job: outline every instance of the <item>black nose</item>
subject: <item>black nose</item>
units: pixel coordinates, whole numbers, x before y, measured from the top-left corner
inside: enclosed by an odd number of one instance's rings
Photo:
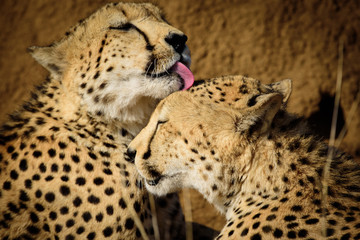
[[[126,153],[124,154],[125,158],[125,160],[131,163],[134,163],[136,154],[136,150],[135,150],[128,148]]]
[[[166,42],[172,46],[173,46],[174,50],[180,54],[182,53],[185,47],[185,44],[187,40],[187,36],[186,35],[182,35],[173,33],[170,33],[165,39]]]

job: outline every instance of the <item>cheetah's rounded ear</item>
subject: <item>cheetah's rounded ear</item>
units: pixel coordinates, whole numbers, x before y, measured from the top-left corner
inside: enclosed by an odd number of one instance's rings
[[[284,79],[284,80],[269,84],[268,86],[276,92],[281,94],[283,97],[283,101],[282,99],[283,104],[286,104],[291,94],[292,90],[292,80],[290,79]]]
[[[60,76],[62,74],[66,64],[64,57],[58,50],[56,46],[44,47],[40,47],[34,46],[27,49],[34,59],[38,62],[52,74],[56,76]]]
[[[274,117],[281,107],[283,98],[281,94],[277,93],[267,93],[269,94],[260,95],[255,99],[249,100],[255,103],[247,109],[245,113],[236,121],[236,130],[242,134],[254,135],[253,134],[257,136],[267,132],[270,127]]]

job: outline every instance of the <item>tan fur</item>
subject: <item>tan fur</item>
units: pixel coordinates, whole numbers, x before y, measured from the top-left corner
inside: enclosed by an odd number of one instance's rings
[[[163,195],[187,187],[196,189],[222,213],[226,215],[227,222],[217,239],[289,239],[294,238],[321,239],[323,229],[328,239],[360,239],[360,167],[346,154],[336,151],[333,157],[329,179],[323,179],[323,169],[327,156],[328,146],[318,138],[311,134],[304,120],[286,112],[285,107],[291,91],[291,80],[284,80],[275,84],[265,85],[254,79],[240,76],[233,76],[207,80],[185,92],[174,93],[162,101],[155,110],[148,124],[129,145],[129,151],[135,153],[135,164],[140,174],[146,181],[146,188],[154,194]],[[321,194],[324,181],[328,182],[329,190],[328,201],[324,203]],[[322,216],[323,209],[326,213],[326,220]]]
[[[5,239],[25,238],[30,239],[140,239],[140,229],[144,228],[150,238],[154,237],[150,207],[148,207],[148,195],[133,165],[125,154],[127,145],[146,123],[159,100],[182,87],[184,81],[170,69],[178,60],[190,66],[190,58],[188,48],[184,44],[182,53],[164,40],[173,34],[184,35],[181,31],[169,25],[163,18],[159,9],[151,4],[118,3],[106,5],[71,29],[64,38],[48,47],[33,47],[29,49],[31,55],[51,73],[50,77],[32,95],[32,99],[10,117],[9,121],[1,128],[0,136],[0,238]],[[182,238],[184,231],[183,218],[177,196],[171,195],[161,200],[157,209],[161,236],[168,236],[172,239]],[[136,219],[142,224],[136,225]]]

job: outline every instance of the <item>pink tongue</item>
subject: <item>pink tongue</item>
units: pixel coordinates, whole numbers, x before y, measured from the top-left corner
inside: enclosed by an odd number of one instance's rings
[[[173,65],[172,70],[180,75],[180,76],[184,81],[184,88],[181,90],[186,90],[190,88],[193,85],[194,81],[194,77],[191,71],[183,64],[179,62],[176,62],[174,66]]]

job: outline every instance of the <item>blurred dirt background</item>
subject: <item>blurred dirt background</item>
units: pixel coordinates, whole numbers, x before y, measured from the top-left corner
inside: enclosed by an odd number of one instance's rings
[[[316,131],[325,138],[329,136],[336,81],[339,50],[339,42],[344,41],[344,52],[342,95],[338,124],[339,129],[346,125],[349,129],[340,147],[360,160],[360,111],[357,107],[354,119],[349,123],[349,111],[360,89],[360,0],[310,0],[306,1],[294,0],[285,1],[279,0],[158,0],[156,4],[164,10],[170,23],[185,32],[189,38],[188,44],[192,52],[192,70],[196,79],[200,79],[231,74],[245,74],[262,80],[267,83],[287,78],[293,79],[293,91],[288,108],[292,112],[301,114],[308,118]],[[33,45],[44,46],[62,37],[68,28],[109,1],[105,0],[67,0],[63,1],[51,0],[1,0],[0,9],[0,122],[4,121],[9,113],[26,98],[33,87],[45,79],[47,72],[26,53],[26,48]],[[196,192],[192,191],[193,220],[217,229],[221,229],[225,221]]]

